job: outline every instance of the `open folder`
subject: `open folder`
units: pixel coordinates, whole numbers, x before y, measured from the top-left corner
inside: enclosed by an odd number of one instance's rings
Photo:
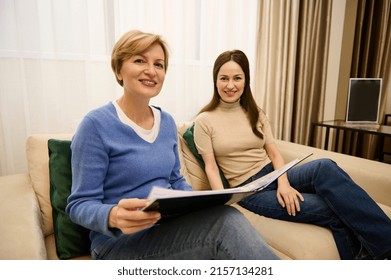
[[[161,213],[162,218],[167,218],[176,216],[190,212],[218,205],[226,204],[228,205],[239,201],[245,197],[253,194],[265,188],[283,174],[305,159],[312,155],[312,153],[303,157],[293,160],[282,167],[260,178],[240,187],[218,190],[189,191],[169,189],[155,186],[150,192],[147,199],[151,202],[146,207],[141,210],[145,211],[157,211]]]

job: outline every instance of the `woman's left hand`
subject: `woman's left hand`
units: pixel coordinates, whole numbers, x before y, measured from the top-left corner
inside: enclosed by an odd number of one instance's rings
[[[304,197],[295,189],[287,182],[283,183],[285,184],[279,184],[277,190],[277,198],[280,205],[286,209],[289,215],[295,216],[298,211],[299,213],[300,209],[300,201],[304,202]]]

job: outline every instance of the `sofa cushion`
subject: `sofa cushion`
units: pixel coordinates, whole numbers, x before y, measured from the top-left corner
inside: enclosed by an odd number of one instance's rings
[[[0,238],[1,242],[0,249],[0,260],[21,260],[46,259],[47,255],[41,225],[41,214],[36,196],[31,184],[30,177],[26,174],[16,174],[14,175],[0,176],[0,213],[2,213],[0,221]]]
[[[71,134],[41,134],[37,135],[33,135],[28,137],[26,144],[26,153],[29,173],[32,185],[37,197],[42,217],[42,229],[45,237],[53,234],[52,211],[50,200],[49,163],[48,148],[47,144],[49,139],[52,138],[70,140],[72,136]]]
[[[193,187],[194,190],[210,190],[209,182],[204,171],[199,164],[193,153],[190,150],[186,142],[183,137],[183,135],[188,128],[194,123],[191,122],[186,122],[177,124],[178,136],[178,143],[179,157],[181,164],[181,173],[189,184]]]
[[[313,224],[297,223],[269,218],[256,214],[236,204],[232,205],[240,210],[258,232],[260,232],[267,243],[277,252],[279,256],[285,259],[314,260],[327,260],[340,259],[338,251],[331,231],[327,228],[314,225]]]
[[[205,164],[203,160],[201,155],[199,154],[194,141],[194,123],[193,125],[186,129],[187,130],[183,133],[183,137],[186,142],[188,147],[195,157],[202,168],[205,170]],[[219,170],[220,178],[221,178],[224,188],[229,188],[230,186],[221,169],[218,166]]]
[[[70,147],[71,141],[52,139],[48,139],[49,159],[50,185],[50,193],[54,231],[57,254],[60,259],[66,259],[73,258],[90,254],[90,249],[89,230],[86,229],[72,222],[66,213],[65,208],[67,204],[67,199],[70,194],[72,182],[71,165],[71,151]]]

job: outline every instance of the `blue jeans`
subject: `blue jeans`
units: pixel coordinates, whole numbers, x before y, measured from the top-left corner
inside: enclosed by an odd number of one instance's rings
[[[252,227],[244,215],[234,208],[229,206],[219,206],[213,208],[195,212],[171,219],[163,223],[137,233],[107,240],[104,244],[98,246],[91,252],[94,259],[150,260],[179,259],[222,259],[226,260],[241,259],[262,259],[273,260],[278,258],[272,251],[256,230]]]
[[[281,207],[276,198],[277,181],[263,190],[243,199],[239,204],[243,207],[251,211],[264,216],[277,219],[296,222],[308,223],[330,228],[337,246],[341,259],[355,259],[360,258],[364,248],[373,259],[383,259],[391,256],[391,220],[368,194],[351,179],[334,161],[327,159],[318,159],[290,169],[287,174],[290,184],[304,196],[304,202],[300,202],[300,211],[294,216],[289,216],[285,208]],[[257,174],[246,181],[242,185],[254,180],[272,171],[273,167],[270,163]]]

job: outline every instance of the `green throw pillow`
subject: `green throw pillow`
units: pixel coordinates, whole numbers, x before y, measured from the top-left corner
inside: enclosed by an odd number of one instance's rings
[[[200,154],[199,154],[194,141],[194,123],[192,126],[187,129],[183,135],[183,137],[185,140],[190,150],[197,160],[203,169],[205,170],[205,164]],[[224,188],[229,188],[229,184],[223,173],[219,167],[219,171],[220,175]]]
[[[72,181],[71,168],[71,151],[70,147],[71,141],[66,140],[48,139],[49,159],[50,187],[50,196],[52,208],[53,222],[57,254],[60,259],[68,259],[83,256],[90,255],[90,247],[89,230],[86,229],[72,222],[66,213],[65,208],[67,204],[67,199],[70,194]]]

